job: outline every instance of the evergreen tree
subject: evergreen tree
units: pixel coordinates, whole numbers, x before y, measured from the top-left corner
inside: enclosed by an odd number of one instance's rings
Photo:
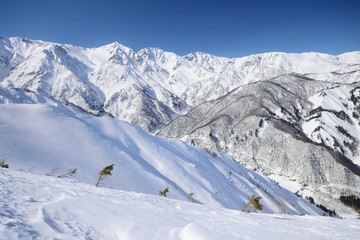
[[[112,164],[110,165],[105,167],[99,172],[99,176],[98,180],[96,184],[96,187],[98,187],[100,182],[106,178],[107,176],[112,175],[111,171],[113,170],[114,166],[114,164]]]

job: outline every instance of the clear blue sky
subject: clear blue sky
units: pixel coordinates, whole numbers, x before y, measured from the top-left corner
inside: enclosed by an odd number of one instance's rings
[[[217,1],[187,0],[66,0],[57,1],[52,0],[0,0],[0,34],[7,37],[18,36],[62,43],[68,43],[88,47],[95,47],[116,41],[136,50],[146,47],[157,47],[182,55],[195,51],[204,51],[218,56],[237,57],[258,53],[275,51],[292,52],[314,51],[334,54],[338,54],[349,51],[360,50],[360,0],[354,0],[276,0],[221,0]]]

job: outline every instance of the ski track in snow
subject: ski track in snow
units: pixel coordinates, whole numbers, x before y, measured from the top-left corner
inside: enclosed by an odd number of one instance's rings
[[[60,179],[9,170],[0,170],[0,205],[0,239],[144,239],[176,239],[181,240],[244,239],[358,239],[360,232],[360,225],[357,220],[340,219],[316,216],[298,216],[270,214],[252,214],[215,207],[177,201],[155,196],[96,187],[65,179]]]

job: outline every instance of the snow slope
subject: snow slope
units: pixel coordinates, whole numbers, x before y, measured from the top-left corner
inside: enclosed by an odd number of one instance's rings
[[[6,161],[12,169],[22,170],[34,173],[58,176],[65,174],[70,169],[78,169],[75,179],[84,183],[95,184],[100,170],[107,165],[115,164],[113,175],[103,182],[105,186],[118,189],[157,195],[167,186],[170,190],[168,197],[187,201],[189,192],[195,193],[193,200],[198,203],[235,209],[241,209],[251,195],[255,194],[263,197],[264,212],[275,213],[304,214],[322,214],[323,212],[307,201],[284,189],[260,174],[249,171],[225,155],[212,155],[203,150],[186,144],[178,140],[169,140],[153,136],[139,128],[106,116],[98,117],[50,101],[43,104],[0,104],[0,158]]]
[[[251,214],[222,208],[166,199],[161,197],[95,187],[70,180],[36,175],[9,170],[0,169],[0,239],[121,239],[125,240],[132,239],[200,240],[223,239],[320,239],[358,239],[360,228],[358,220],[350,220],[316,216],[300,216],[259,214]]]

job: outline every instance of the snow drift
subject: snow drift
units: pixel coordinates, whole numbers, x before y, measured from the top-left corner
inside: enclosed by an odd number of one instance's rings
[[[130,239],[134,240],[151,239],[163,240],[240,239],[319,239],[357,239],[360,228],[357,220],[336,219],[328,217],[277,215],[263,214],[249,214],[217,207],[172,200],[160,197],[103,188],[98,188],[70,180],[0,169],[0,239]]]

